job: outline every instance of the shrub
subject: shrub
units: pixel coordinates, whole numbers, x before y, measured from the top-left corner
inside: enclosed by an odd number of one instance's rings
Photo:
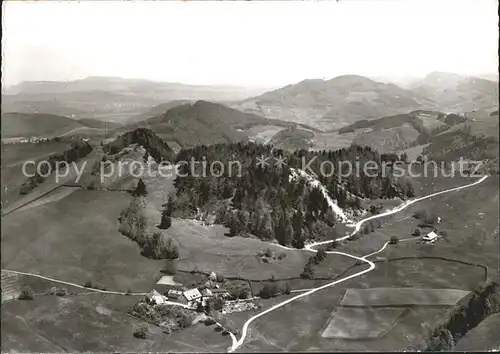
[[[188,315],[182,314],[178,321],[178,324],[180,328],[186,328],[192,325],[192,320]]]
[[[437,223],[437,217],[435,216],[429,216],[424,219],[424,223],[428,225],[433,225]]]
[[[89,280],[85,282],[83,286],[87,288],[93,288],[93,284],[92,284],[91,280]]]
[[[333,242],[327,245],[326,250],[329,251],[333,250],[339,247],[340,246],[340,242],[338,241],[333,241]]]
[[[326,258],[327,254],[325,248],[321,247],[317,250],[315,257],[318,261],[319,262],[323,261]]]
[[[225,330],[223,332],[222,330],[222,335],[225,336],[229,335],[229,331]]]
[[[148,330],[147,326],[143,325],[136,329],[136,330],[133,334],[134,337],[142,339],[146,339],[148,336]]]
[[[223,331],[223,328],[222,327],[218,325],[219,326],[217,326],[213,329],[217,332],[219,332]]]
[[[413,215],[414,218],[417,219],[425,220],[426,219],[429,217],[427,210],[417,210]]]
[[[354,234],[348,238],[348,240],[353,241],[355,241],[359,239],[359,235],[360,234],[356,233]]]
[[[278,288],[276,284],[274,283],[265,283],[263,287],[260,291],[259,293],[259,297],[266,299],[273,297],[275,297],[278,293]]]
[[[287,282],[286,282],[281,285],[281,292],[286,295],[289,295],[291,292],[291,287],[289,283]]]
[[[206,326],[210,326],[216,323],[216,321],[212,318],[209,317],[205,319],[204,323]]]
[[[415,229],[412,234],[414,236],[421,236],[421,232],[420,229]]]
[[[20,294],[18,298],[20,300],[33,300],[34,296],[33,292],[31,288],[26,286],[22,289]]]
[[[389,242],[389,244],[397,244],[399,241],[398,237],[396,236],[392,236]]]
[[[224,307],[225,303],[224,299],[220,298],[221,297],[217,297],[209,300],[209,306],[213,309],[217,311],[221,311]]]
[[[247,282],[238,280],[232,282],[228,285],[227,289],[229,293],[233,299],[245,299],[247,298],[250,291],[249,287]]]
[[[268,248],[264,251],[263,255],[269,258],[271,258],[273,255],[273,253],[271,249],[269,248]]]
[[[55,294],[58,296],[64,296],[68,294],[68,292],[66,288],[57,288]]]
[[[301,278],[306,279],[312,279],[314,276],[314,271],[311,265],[310,264],[306,264],[303,271],[300,275]]]
[[[286,257],[286,253],[283,252],[278,255],[278,260],[281,260],[285,258]]]

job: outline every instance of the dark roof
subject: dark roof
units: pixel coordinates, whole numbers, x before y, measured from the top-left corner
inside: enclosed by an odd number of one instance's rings
[[[228,292],[226,289],[211,289],[212,294],[213,293]]]

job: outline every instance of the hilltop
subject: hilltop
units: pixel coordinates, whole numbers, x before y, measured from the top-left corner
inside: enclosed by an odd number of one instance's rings
[[[492,81],[482,78],[470,76],[464,76],[452,73],[440,72],[432,72],[412,85],[411,91],[415,93],[429,98],[436,102],[438,109],[448,112],[464,112],[482,109],[498,108],[498,82]]]
[[[32,136],[51,137],[60,135],[75,129],[88,127],[83,123],[67,117],[50,114],[24,113],[14,112],[9,113],[4,113],[1,115],[2,133],[2,138],[15,137],[23,137]]]
[[[192,146],[202,144],[207,145],[221,143],[231,143],[241,141],[247,141],[260,133],[253,130],[282,129],[297,126],[295,123],[269,119],[255,114],[242,112],[218,103],[200,100],[194,103],[180,104],[169,109],[164,113],[141,122],[129,125],[118,130],[123,131],[139,127],[145,127],[150,129],[167,141],[173,141],[182,146]],[[305,129],[314,129],[304,125],[299,125]]]
[[[312,80],[305,80],[293,85],[289,85],[256,97],[249,98],[232,106],[246,112],[257,112],[267,117],[293,121],[308,124],[323,129],[329,129],[338,128],[363,119],[373,119],[418,109],[424,106],[433,106],[432,101],[413,92],[392,84],[381,83],[358,75],[342,75],[329,80],[316,79]]]
[[[126,120],[130,124],[141,122],[154,117],[161,115],[165,113],[170,109],[177,106],[187,104],[191,104],[195,102],[191,100],[175,100],[159,104],[146,111],[131,117]]]

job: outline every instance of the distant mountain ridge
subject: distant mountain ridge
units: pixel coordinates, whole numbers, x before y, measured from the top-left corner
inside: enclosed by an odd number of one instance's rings
[[[359,75],[342,75],[329,80],[315,79],[304,80],[296,84],[286,86],[242,101],[231,106],[243,111],[262,114],[266,117],[293,121],[311,125],[325,130],[339,128],[363,119],[373,119],[394,114],[402,113],[434,105],[434,101],[391,83],[387,84],[378,82]]]
[[[231,86],[188,85],[179,83],[158,82],[139,79],[126,79],[111,77],[90,77],[83,79],[64,82],[52,81],[40,81],[26,82],[13,86],[5,88],[2,94],[2,112],[40,113],[64,115],[79,119],[88,118],[118,122],[124,123],[128,118],[141,114],[157,105],[176,100],[191,100],[228,101],[240,100],[264,92],[266,89],[259,89]]]
[[[415,82],[411,85],[410,90],[416,94],[428,97],[437,103],[436,109],[447,112],[460,113],[484,109],[490,109],[498,107],[498,81],[491,81],[483,78],[468,76],[464,76],[452,73],[440,72],[433,72],[424,77],[423,79]]]

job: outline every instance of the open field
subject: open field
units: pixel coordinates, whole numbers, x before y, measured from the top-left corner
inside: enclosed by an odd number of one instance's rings
[[[47,195],[54,190],[64,185],[70,185],[79,186],[78,175],[77,171],[82,173],[84,175],[89,173],[93,164],[88,161],[92,161],[96,156],[97,152],[94,150],[84,158],[75,163],[76,167],[73,164],[69,166],[69,173],[65,170],[60,171],[61,175],[56,180],[56,173],[52,172],[42,183],[32,190],[26,195],[19,195],[19,191],[17,188],[15,196],[6,206],[4,203],[2,210],[2,216],[6,215],[26,205],[31,202]],[[24,182],[26,178],[24,178],[19,182],[19,186]],[[66,176],[63,175],[67,172]]]
[[[2,164],[1,175],[2,189],[1,194],[3,208],[21,197],[19,194],[19,188],[26,179],[23,173],[22,168],[24,161],[40,161],[45,159],[55,153],[60,153],[69,148],[69,144],[65,142],[46,142],[35,144],[1,144],[2,154]],[[27,172],[31,173],[35,170],[33,166],[27,166]]]
[[[72,193],[78,190],[78,188],[72,187],[66,187],[62,186],[57,188],[40,198],[18,209],[17,211],[24,211],[36,207],[44,205],[44,204],[56,202],[66,197]]]
[[[142,257],[136,244],[117,231],[117,219],[122,209],[126,207],[130,200],[130,195],[124,192],[113,192],[78,190],[61,200],[22,211],[16,211],[2,218],[2,268],[30,272],[71,282],[82,284],[89,280],[102,284],[111,290],[124,291],[130,288],[134,291],[148,291],[156,281],[163,263]]]
[[[456,289],[439,289],[405,288],[370,288],[368,289],[347,289],[341,301],[341,306],[365,307],[408,306],[453,306],[470,292]]]
[[[417,157],[422,154],[424,149],[431,144],[422,144],[424,145],[420,145],[406,149],[401,151],[401,153],[406,153],[408,156],[408,160],[409,162],[414,161],[416,161]]]
[[[21,288],[25,286],[31,288],[35,296],[38,295],[43,295],[49,293],[52,287],[61,288],[66,288],[69,293],[75,294],[90,293],[89,289],[83,289],[78,287],[51,281],[32,276],[22,275],[18,275],[16,274]],[[10,274],[14,274],[16,273],[7,272]]]
[[[293,351],[367,351],[380,350],[385,351],[404,350],[414,343],[428,338],[428,331],[446,315],[448,306],[425,307],[413,306],[405,311],[394,328],[381,338],[368,341],[363,341],[320,338],[325,324],[329,320],[328,315],[342,299],[346,287],[366,289],[384,287],[454,288],[467,291],[483,282],[485,273],[481,266],[462,262],[498,264],[498,248],[486,252],[465,252],[463,248],[453,242],[430,245],[419,244],[409,241],[395,245],[389,245],[385,251],[373,257],[378,266],[371,272],[345,282],[342,287],[334,287],[326,291],[322,291],[296,301],[291,305],[283,307],[256,320],[251,326],[248,339],[241,348],[242,351],[259,351],[269,348],[269,342],[282,350]],[[410,237],[413,228],[408,223],[415,208],[428,206],[423,205],[427,200],[398,214],[375,233],[361,236],[359,240],[341,245],[337,250],[358,255],[368,254],[376,250],[393,235],[403,238]],[[495,196],[491,197],[491,188],[496,184],[495,177],[476,187],[432,198],[431,203],[442,207],[442,199],[453,199],[461,213],[464,209],[463,201],[469,202],[473,213],[484,212],[484,218],[495,221],[497,217],[493,209],[487,216],[485,209],[492,209],[491,203],[495,203]],[[343,257],[330,255],[316,269],[315,276],[331,274],[332,268],[337,268]],[[349,261],[350,265],[354,267],[343,274],[345,276],[360,271],[365,265],[354,266],[354,261]],[[490,196],[484,204],[485,194]],[[463,218],[457,225],[464,225]],[[396,260],[384,262],[384,258]],[[491,228],[493,223],[485,222]],[[408,230],[403,235],[400,230]],[[438,258],[446,256],[449,260]],[[481,208],[476,210],[481,201]],[[490,261],[483,260],[486,256]]]
[[[338,132],[326,132],[322,133],[316,133],[313,141],[315,150],[329,149],[332,150],[343,148],[350,146],[353,139],[354,139],[355,135],[354,133],[338,134]]]
[[[9,301],[10,300],[17,299],[21,293],[20,291],[21,287],[18,275],[14,273],[10,272],[5,272],[3,269],[1,272],[1,302]]]
[[[445,123],[439,120],[438,119],[438,112],[430,113],[419,112],[416,116],[420,119],[423,124],[424,128],[428,130],[428,131],[432,131],[446,125]]]
[[[380,337],[392,328],[405,309],[400,308],[382,308],[374,309],[344,308],[340,307],[335,310],[329,323],[321,335],[324,338],[357,339],[371,339]]]
[[[198,324],[183,331],[170,334],[163,333],[161,328],[143,322],[127,314],[126,310],[137,298],[95,294],[64,297],[50,296],[40,296],[31,301],[12,301],[2,305],[2,350],[6,352],[12,350],[24,352],[120,352],[163,352],[172,351],[195,352],[205,351],[224,352],[230,344],[230,338],[215,332],[213,328]],[[144,324],[148,327],[149,335],[145,340],[134,338],[133,333],[137,327]]]
[[[401,351],[407,348],[413,341],[427,338],[427,328],[431,327],[446,314],[446,308],[430,307],[415,307],[404,311],[395,327],[383,336],[369,341],[365,340],[324,338],[322,336],[325,326],[330,320],[330,315],[336,308],[343,295],[344,287],[332,287],[327,291],[314,293],[307,297],[300,299],[289,305],[285,306],[258,319],[251,325],[247,339],[239,351],[244,352],[257,352],[268,349],[271,343],[282,351],[324,351],[328,352],[337,351]],[[345,281],[344,286],[353,286],[359,284],[357,279]],[[370,286],[374,283],[369,280],[371,272],[362,282]]]
[[[284,250],[275,245],[267,243],[257,239],[238,237],[228,237],[224,235],[229,231],[220,225],[208,226],[203,225],[199,222],[191,220],[173,219],[171,227],[163,232],[165,236],[174,238],[179,247],[180,256],[177,262],[179,269],[189,271],[195,269],[206,272],[214,271],[225,276],[241,277],[251,279],[266,280],[274,276],[278,278],[299,276],[310,254],[303,252]],[[287,256],[280,261],[265,264],[255,254],[269,248],[277,254],[283,253]]]
[[[264,143],[272,138],[276,134],[285,128],[281,126],[267,125],[258,125],[250,128],[245,131],[249,139],[256,141],[254,142],[259,142]]]
[[[393,235],[401,239],[410,238],[415,229],[420,229],[422,234],[432,230],[428,228],[418,228],[422,221],[414,218],[413,214],[418,211],[425,210],[428,214],[441,217],[441,223],[434,225],[438,232],[442,231],[447,234],[434,245],[420,244],[410,241],[389,247],[386,252],[390,250],[396,250],[390,257],[400,254],[405,250],[404,255],[422,256],[427,255],[447,255],[451,258],[462,259],[474,259],[476,254],[485,254],[477,247],[498,245],[498,185],[499,181],[497,176],[492,176],[479,185],[452,193],[443,194],[419,202],[392,216],[372,233],[360,236],[359,240],[348,242],[341,246],[340,250],[359,255],[368,254],[378,249],[383,242],[388,242]],[[442,181],[436,180],[433,185],[441,187],[432,189],[442,190]],[[454,184],[461,185],[457,180]],[[431,185],[426,188],[431,189]],[[491,254],[487,250],[486,254]]]
[[[410,124],[403,124],[400,126],[382,129],[377,128],[377,129],[366,132],[355,131],[355,138],[351,141],[358,145],[365,146],[369,146],[381,153],[397,152],[411,145],[419,137],[419,132],[413,128]]]

